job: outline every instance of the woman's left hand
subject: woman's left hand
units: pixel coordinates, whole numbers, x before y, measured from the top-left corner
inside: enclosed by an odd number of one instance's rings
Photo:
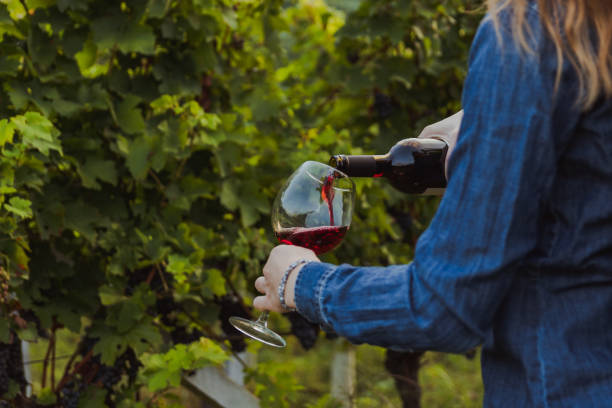
[[[278,288],[283,275],[289,266],[294,262],[300,259],[319,262],[319,259],[312,250],[302,247],[290,245],[280,245],[273,248],[266,263],[263,268],[263,276],[260,276],[255,282],[255,288],[265,296],[257,296],[253,301],[253,305],[256,309],[263,310],[268,310],[278,312],[282,312],[280,301],[278,295]],[[295,281],[300,270],[305,264],[300,264],[291,272],[287,281],[285,288],[285,300],[288,307],[295,307],[294,298]]]

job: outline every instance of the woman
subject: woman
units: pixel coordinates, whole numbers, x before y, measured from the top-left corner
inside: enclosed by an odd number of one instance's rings
[[[305,318],[329,328],[357,343],[365,342],[391,348],[460,352],[481,344],[485,407],[606,406],[612,397],[612,4],[609,0],[489,0],[489,13],[481,24],[472,45],[462,101],[464,114],[456,146],[448,164],[448,187],[430,227],[420,236],[412,264],[384,267],[359,267],[321,263],[310,250],[282,245],[273,250],[255,287],[266,296],[257,297],[254,304],[258,309],[281,310],[277,289],[284,273],[290,274],[284,292],[288,307],[295,307]],[[308,261],[288,271],[288,266],[301,259]]]

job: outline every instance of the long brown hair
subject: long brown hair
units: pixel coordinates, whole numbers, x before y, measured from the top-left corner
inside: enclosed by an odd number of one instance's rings
[[[561,68],[565,57],[571,62],[578,74],[579,86],[578,104],[586,111],[602,95],[612,97],[612,0],[536,0],[541,20],[556,49],[557,65],[556,88],[561,81]],[[530,31],[526,23],[526,14],[530,0],[486,0],[489,11],[498,28],[497,16],[503,8],[511,7],[513,15],[512,24],[512,31],[515,40],[527,53],[532,51],[528,42]],[[592,42],[595,34],[596,41]]]

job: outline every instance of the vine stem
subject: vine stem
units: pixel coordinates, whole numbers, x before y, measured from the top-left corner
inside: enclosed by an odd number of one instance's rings
[[[165,187],[159,178],[155,173],[153,170],[149,169],[148,172],[149,175],[153,178],[157,185],[159,190],[162,192],[165,192]]]
[[[72,378],[74,374],[70,374],[69,369],[70,366],[80,351],[80,346],[77,349],[66,366],[64,374],[57,387],[55,391],[58,391]],[[74,370],[74,373],[78,372],[83,365],[90,360],[93,355],[93,350],[89,350],[89,351],[83,358],[76,366]]]
[[[69,375],[70,369],[74,361],[83,347],[83,341],[82,339],[71,356],[64,369],[64,372],[55,390],[56,392],[59,391],[68,380],[71,376]]]
[[[165,291],[167,292],[169,291],[169,287],[161,269],[158,263],[157,264],[156,262],[155,267],[159,275],[164,287]]]
[[[56,333],[55,326],[51,336],[52,344],[51,365],[51,371],[50,375],[51,379],[51,389],[55,389],[55,370],[56,348]]]
[[[41,387],[44,388],[46,387],[47,371],[49,360],[51,354],[51,350],[53,342],[52,340],[53,338],[53,328],[52,331],[45,355],[43,365],[43,370],[42,374]]]

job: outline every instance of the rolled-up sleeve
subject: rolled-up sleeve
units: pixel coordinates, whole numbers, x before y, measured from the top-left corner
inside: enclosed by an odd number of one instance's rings
[[[299,273],[296,285],[296,302],[299,312],[309,319],[330,328],[354,342],[364,342],[397,349],[423,349],[459,352],[482,342],[499,306],[507,294],[519,265],[537,247],[539,215],[556,172],[555,140],[552,127],[554,75],[550,75],[536,62],[537,55],[524,55],[517,50],[508,35],[500,46],[492,22],[485,20],[479,28],[471,49],[468,76],[465,82],[462,101],[464,115],[457,144],[449,163],[449,184],[434,219],[418,241],[412,264],[383,267],[360,267],[319,263],[308,264]]]

